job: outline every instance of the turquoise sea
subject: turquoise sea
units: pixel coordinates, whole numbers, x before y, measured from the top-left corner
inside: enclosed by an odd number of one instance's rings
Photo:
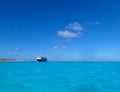
[[[11,63],[7,63],[9,62],[5,63],[0,63],[0,92],[120,92],[120,62],[45,62],[41,63],[35,62],[22,62],[15,63],[17,62]]]

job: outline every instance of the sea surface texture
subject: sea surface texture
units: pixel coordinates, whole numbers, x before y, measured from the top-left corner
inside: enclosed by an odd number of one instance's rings
[[[13,63],[0,63],[0,92],[120,92],[120,62],[68,62],[45,62],[41,63],[37,62],[22,62],[17,63],[15,62]]]

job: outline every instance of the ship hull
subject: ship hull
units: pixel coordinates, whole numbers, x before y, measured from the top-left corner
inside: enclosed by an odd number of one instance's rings
[[[47,60],[45,60],[37,59],[38,62],[47,62]]]

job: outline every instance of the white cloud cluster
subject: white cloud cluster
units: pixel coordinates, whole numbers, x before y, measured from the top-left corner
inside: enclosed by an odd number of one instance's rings
[[[72,23],[71,23],[66,26],[66,29],[75,30],[73,31],[78,31],[83,30],[83,29],[82,25],[76,22]]]
[[[73,38],[78,37],[78,34],[65,30],[66,31],[58,31],[58,36],[60,36],[66,38]]]
[[[76,22],[68,24],[65,28],[66,29],[62,31],[58,31],[57,34],[59,36],[65,38],[76,38],[82,36],[82,32],[83,28],[82,25]]]

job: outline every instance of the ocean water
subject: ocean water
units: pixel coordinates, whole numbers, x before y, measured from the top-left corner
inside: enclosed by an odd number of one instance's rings
[[[68,62],[45,62],[41,63],[35,62],[17,62],[19,63],[13,62],[15,63],[0,63],[0,92],[120,92],[120,62]]]

